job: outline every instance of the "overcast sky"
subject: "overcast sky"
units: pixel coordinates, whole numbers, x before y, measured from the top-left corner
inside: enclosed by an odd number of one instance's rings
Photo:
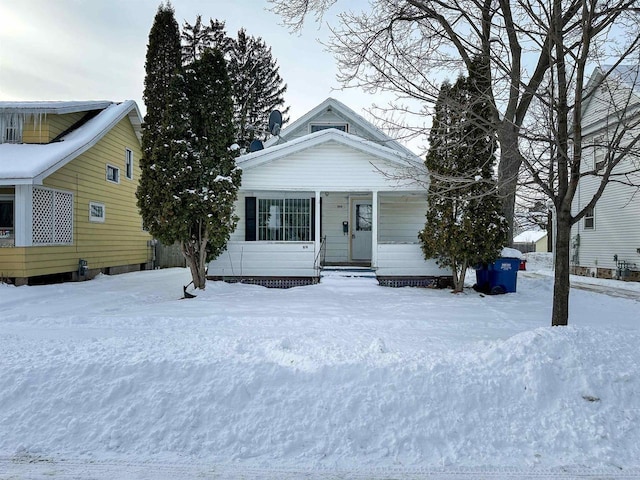
[[[52,100],[135,100],[144,114],[142,99],[145,57],[149,31],[161,0],[0,0],[0,101]],[[250,35],[262,37],[272,48],[272,54],[278,61],[281,76],[288,85],[285,101],[291,107],[290,116],[293,121],[330,96],[335,97],[369,119],[362,109],[381,99],[353,90],[337,91],[335,60],[316,39],[327,39],[328,29],[310,20],[301,34],[292,34],[283,26],[280,18],[266,9],[270,6],[266,0],[173,0],[176,18],[181,27],[185,20],[193,23],[198,13],[205,19],[217,18],[226,22],[227,33],[233,37],[242,26]],[[349,5],[352,9],[358,4],[366,4],[365,0],[350,0]]]

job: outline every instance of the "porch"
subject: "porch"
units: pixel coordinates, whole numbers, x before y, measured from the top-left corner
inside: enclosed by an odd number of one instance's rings
[[[406,284],[425,285],[450,273],[440,269],[433,260],[425,261],[418,240],[418,231],[423,227],[426,208],[425,192],[403,192],[353,191],[347,192],[318,191],[314,192],[246,192],[238,205],[243,206],[245,220],[231,238],[224,253],[209,264],[208,277],[212,279],[264,284],[278,283],[284,278],[290,279],[293,285],[317,283],[325,267],[369,267],[383,285],[397,283],[401,280]]]

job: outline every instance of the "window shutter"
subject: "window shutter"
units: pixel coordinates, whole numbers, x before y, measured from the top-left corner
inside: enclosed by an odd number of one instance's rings
[[[245,197],[245,241],[256,241],[256,216],[257,212],[256,205],[256,197]]]
[[[311,233],[311,240],[314,241],[316,240],[315,233],[315,223],[316,205],[315,198],[311,198],[311,217],[310,221],[311,223],[310,227]]]

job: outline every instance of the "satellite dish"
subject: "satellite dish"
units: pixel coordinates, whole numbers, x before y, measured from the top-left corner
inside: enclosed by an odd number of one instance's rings
[[[282,123],[282,113],[278,110],[273,110],[269,117],[269,130],[271,134],[275,136],[279,135]]]
[[[263,142],[257,139],[255,139],[250,143],[249,148],[249,152],[255,152],[264,149],[264,147]]]

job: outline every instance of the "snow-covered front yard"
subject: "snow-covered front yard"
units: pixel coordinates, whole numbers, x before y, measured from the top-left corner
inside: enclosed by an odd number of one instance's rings
[[[441,290],[378,287],[374,279],[326,277],[320,285],[281,290],[212,281],[194,300],[179,300],[189,275],[184,268],[101,277],[89,282],[18,288],[0,284],[0,478],[364,478],[477,478],[479,471],[498,479],[532,474],[569,478],[573,475],[608,477],[640,475],[640,300],[572,289],[570,327],[550,328],[552,280],[543,264],[529,263],[529,271],[518,274],[518,293],[484,297],[470,289],[460,296]],[[640,293],[640,285],[609,281],[591,281],[607,288],[626,288]]]

